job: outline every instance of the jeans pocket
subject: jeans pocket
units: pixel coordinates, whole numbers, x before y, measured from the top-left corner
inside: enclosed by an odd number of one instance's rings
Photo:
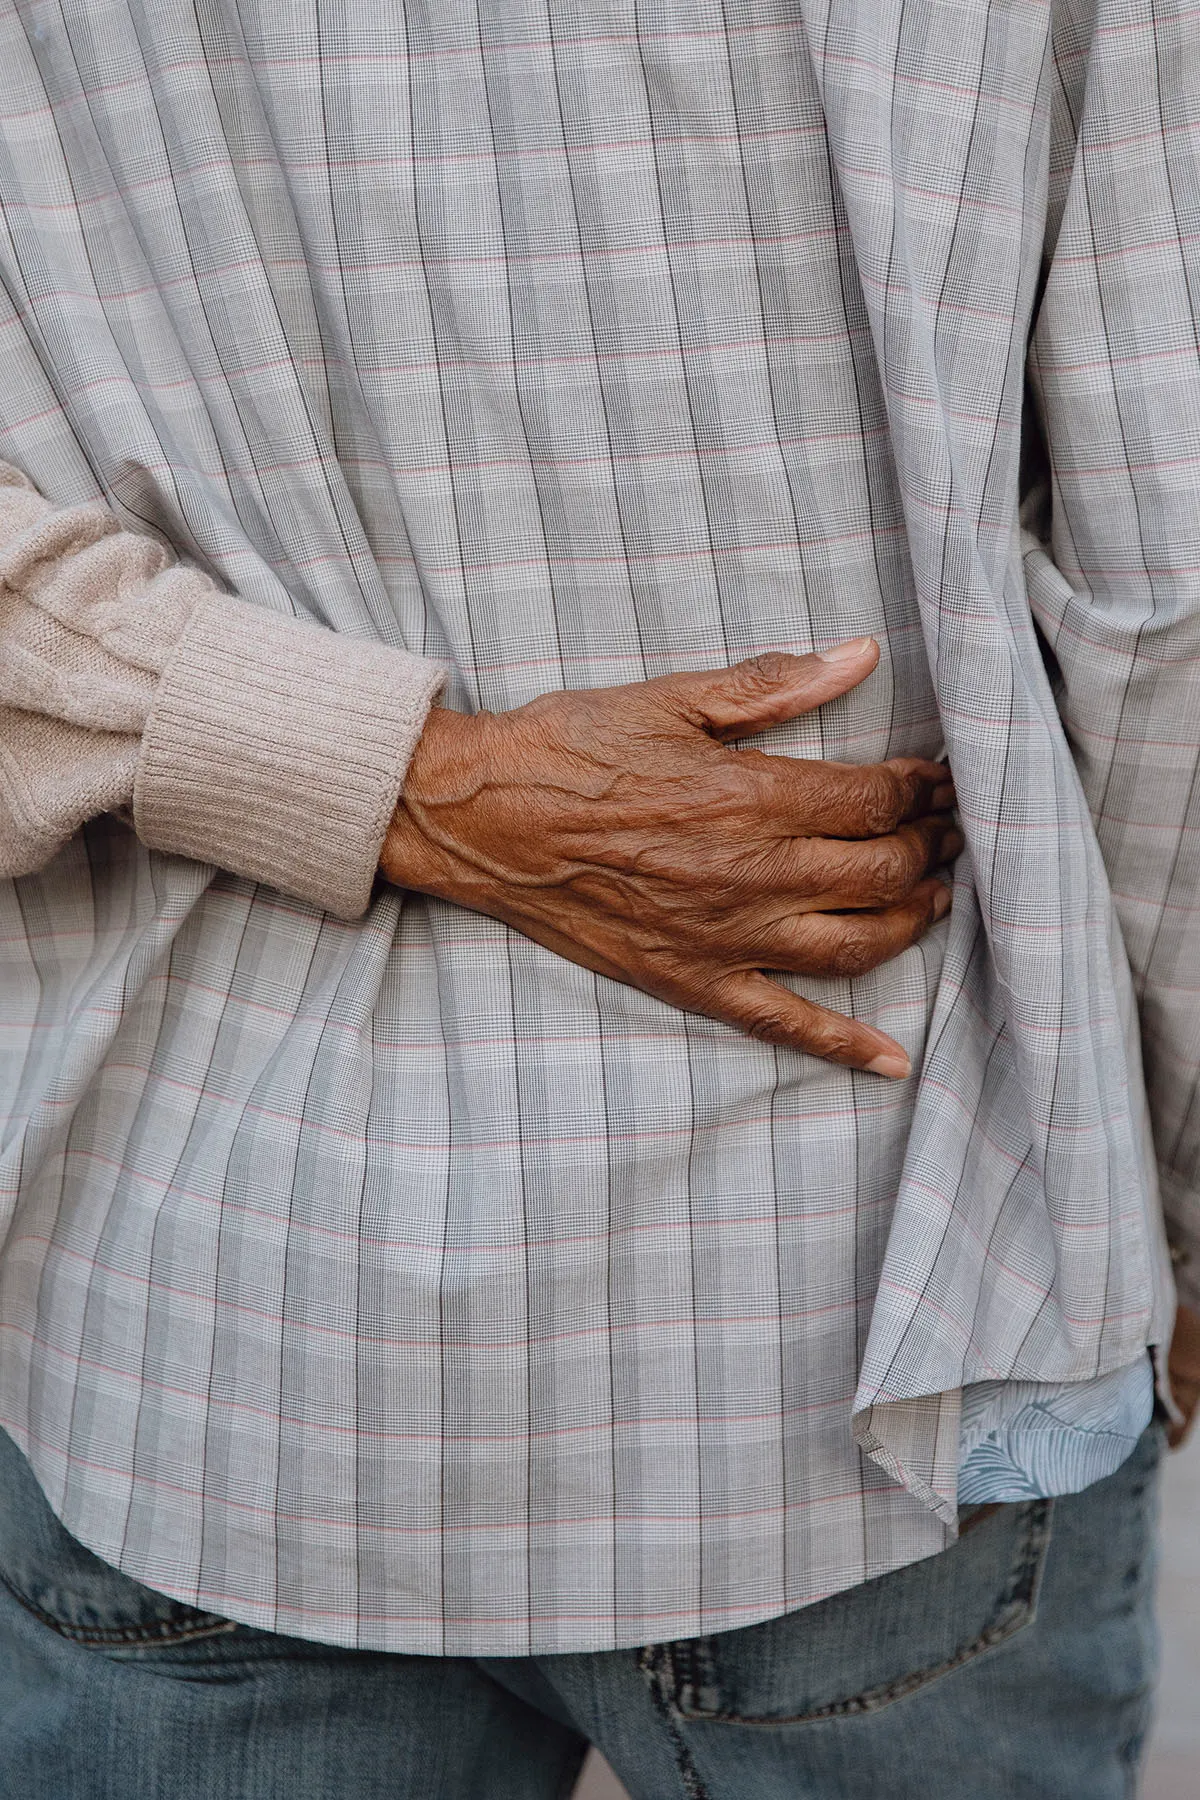
[[[800,1610],[750,1628],[654,1647],[642,1653],[642,1666],[658,1697],[678,1718],[755,1725],[800,1724],[866,1715],[912,1695],[1015,1636],[1035,1619],[1038,1590],[1050,1536],[1053,1501],[1039,1500],[998,1507],[944,1552]]]
[[[86,1647],[107,1650],[188,1643],[238,1630],[234,1623],[156,1592],[104,1562],[69,1534],[53,1514],[25,1458],[6,1435],[0,1431],[0,1580],[22,1607],[60,1635]]]

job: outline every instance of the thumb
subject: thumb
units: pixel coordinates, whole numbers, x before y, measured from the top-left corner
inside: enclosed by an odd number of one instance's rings
[[[677,674],[659,678],[648,685],[659,689],[660,697],[680,716],[723,741],[757,732],[812,710],[858,685],[878,665],[879,644],[872,637],[860,637],[822,652],[798,656],[782,653],[766,653],[721,670]]]

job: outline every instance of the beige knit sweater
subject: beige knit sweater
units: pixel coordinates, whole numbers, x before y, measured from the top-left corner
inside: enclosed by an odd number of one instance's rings
[[[43,866],[83,822],[103,812],[124,811],[146,844],[265,882],[346,918],[366,908],[384,835],[412,752],[445,672],[429,661],[377,643],[354,640],[229,597],[199,570],[175,564],[160,544],[122,529],[112,512],[98,502],[55,509],[11,466],[0,462],[0,877],[26,874]]]

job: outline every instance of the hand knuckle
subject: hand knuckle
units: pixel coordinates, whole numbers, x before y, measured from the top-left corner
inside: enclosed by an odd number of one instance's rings
[[[906,798],[903,784],[895,772],[880,766],[864,772],[863,807],[864,824],[870,833],[877,834],[891,830],[903,813]]]
[[[900,840],[884,840],[871,847],[868,880],[868,893],[882,905],[904,896],[914,880],[911,854]]]
[[[766,652],[738,664],[738,670],[754,688],[773,688],[788,680],[793,674],[794,660],[783,652]]]
[[[851,979],[869,972],[880,961],[880,953],[874,936],[855,923],[848,923],[835,950],[834,961],[836,971],[840,976]]]
[[[795,1036],[795,1028],[784,1007],[770,1002],[763,1002],[756,1006],[754,1014],[748,1022],[748,1034],[761,1042],[774,1043]]]
[[[835,1016],[822,1021],[818,1032],[813,1035],[813,1052],[829,1060],[844,1063],[853,1061],[856,1043],[849,1021],[841,1024]]]

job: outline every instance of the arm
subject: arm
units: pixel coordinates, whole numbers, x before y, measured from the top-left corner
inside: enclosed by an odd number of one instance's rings
[[[1138,994],[1145,1073],[1167,1225],[1178,1256],[1180,1294],[1200,1306],[1200,442],[1200,160],[1184,122],[1200,119],[1200,46],[1186,5],[1100,0],[1090,49],[1063,7],[1057,51],[1057,111],[1051,155],[1050,235],[1044,295],[1032,340],[1031,377],[1041,419],[1049,483],[1025,556],[1031,604],[1062,672],[1060,707],[1106,863]]]
[[[144,842],[267,882],[349,918],[365,909],[378,864],[393,881],[493,915],[573,961],[773,1042],[895,1077],[910,1072],[903,1049],[871,1026],[825,1010],[766,977],[763,968],[821,975],[857,975],[910,947],[948,907],[950,893],[932,872],[962,846],[948,811],[952,793],[945,766],[909,759],[863,768],[774,757],[725,744],[837,697],[869,675],[879,655],[870,639],[821,655],[768,657],[706,675],[679,675],[611,690],[554,694],[507,714],[467,716],[430,707],[442,673],[434,664],[376,644],[361,644],[233,600],[96,505],[53,510],[17,472],[0,464],[0,874],[39,868],[87,817],[128,806]]]
[[[444,674],[436,664],[382,645],[360,643],[225,596],[202,572],[175,564],[159,544],[121,529],[114,515],[99,503],[55,509],[12,467],[0,463],[0,875],[17,876],[42,866],[84,821],[102,812],[130,807],[138,834],[152,847],[185,855],[269,883],[346,918],[367,907],[382,842],[412,751]]]

